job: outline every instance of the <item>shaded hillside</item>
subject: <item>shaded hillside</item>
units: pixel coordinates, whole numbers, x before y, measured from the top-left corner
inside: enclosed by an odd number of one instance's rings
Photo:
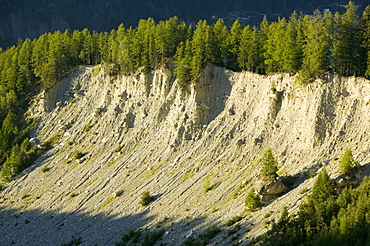
[[[283,206],[287,206],[290,212],[296,210],[315,180],[311,178],[324,166],[332,179],[339,176],[338,159],[346,148],[351,148],[355,158],[362,167],[362,175],[368,174],[369,152],[367,145],[369,141],[369,81],[362,78],[345,78],[329,73],[307,85],[294,85],[296,77],[288,74],[259,75],[248,72],[237,73],[207,64],[196,84],[180,85],[173,73],[173,67],[162,67],[150,73],[138,72],[131,76],[111,77],[101,66],[89,67],[81,66],[60,82],[38,96],[28,111],[28,117],[37,117],[38,123],[33,134],[38,144],[51,139],[52,147],[46,150],[34,164],[8,183],[0,195],[2,223],[0,228],[2,245],[22,245],[28,242],[32,245],[61,244],[80,238],[82,245],[115,245],[128,230],[141,228],[144,236],[163,228],[164,233],[160,241],[167,245],[182,245],[188,239],[205,238],[204,233],[214,226],[221,230],[210,240],[216,245],[229,245],[240,240],[242,246],[266,230],[266,221],[279,217]],[[290,190],[274,200],[265,203],[261,209],[254,212],[245,212],[244,200],[247,192],[258,180],[261,166],[260,159],[268,146],[272,149],[279,166],[278,174],[282,176],[296,176]],[[141,194],[147,190],[156,198],[147,206],[140,205]],[[226,222],[240,214],[240,221],[233,226],[227,226]]]

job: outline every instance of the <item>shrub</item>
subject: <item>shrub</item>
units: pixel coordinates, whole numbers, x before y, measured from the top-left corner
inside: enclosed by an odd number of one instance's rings
[[[241,220],[243,217],[239,215],[235,216],[226,222],[226,226],[228,226],[228,227],[233,225]]]
[[[256,191],[252,188],[248,194],[245,199],[245,206],[246,206],[248,211],[251,211],[260,207],[261,207],[261,201],[259,195],[254,192]]]
[[[50,169],[48,166],[44,166],[43,168],[42,166],[41,172],[44,173],[48,172]]]
[[[120,145],[117,147],[116,148],[114,151],[115,153],[116,151],[116,153],[121,151],[123,147],[123,146]]]
[[[74,158],[77,159],[79,159],[83,157],[85,155],[80,151],[76,151],[74,154]]]
[[[150,195],[151,194],[147,191],[142,194],[140,203],[142,206],[146,206],[154,200],[154,197]]]
[[[95,67],[91,75],[93,77],[97,76],[99,73],[101,69],[101,67],[99,66],[97,67]]]

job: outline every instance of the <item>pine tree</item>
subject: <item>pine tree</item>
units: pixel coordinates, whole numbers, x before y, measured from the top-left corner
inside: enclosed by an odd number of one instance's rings
[[[261,174],[263,177],[270,176],[276,176],[278,170],[277,163],[272,153],[271,148],[269,148],[264,152],[262,162]]]
[[[302,82],[312,77],[316,76],[322,72],[328,69],[329,57],[329,51],[331,47],[331,41],[333,29],[333,15],[329,12],[325,12],[323,17],[319,11],[314,11],[314,17],[305,16],[303,21],[304,23],[304,28],[305,42],[303,49],[303,60],[302,69],[300,72],[300,78]]]
[[[22,171],[25,167],[25,163],[26,155],[21,149],[17,143],[12,149],[10,155],[5,162],[1,171],[1,175],[4,180],[7,181],[15,176]]]
[[[182,42],[178,47],[177,51],[175,55],[175,65],[176,63],[175,73],[179,82],[179,83],[183,84],[186,83],[191,82],[191,78],[190,69],[192,58],[191,59],[192,53],[191,44],[189,40],[186,40],[186,42]]]
[[[350,149],[346,149],[341,159],[340,164],[340,172],[343,174],[347,174],[351,172],[354,167],[355,167],[356,163],[354,159],[352,154],[352,150]]]
[[[252,188],[247,195],[245,199],[245,205],[249,211],[255,210],[256,209],[260,207],[261,207],[261,201],[259,195],[255,192],[254,188]]]
[[[225,42],[227,54],[226,64],[228,68],[229,68],[236,71],[240,69],[238,66],[238,64],[237,60],[239,51],[240,43],[240,38],[243,30],[239,20],[236,20],[233,24],[231,28],[230,32]]]
[[[336,13],[334,17],[335,25],[335,29],[333,45],[333,51],[332,58],[333,56],[332,66],[339,74],[347,76],[352,75],[359,75],[361,72],[361,67],[359,64],[359,56],[358,47],[360,47],[361,41],[358,34],[358,17],[355,11],[355,5],[353,1],[350,1],[346,7],[348,9],[342,17],[339,13]]]
[[[327,173],[326,169],[322,170],[324,171],[321,171],[317,178],[317,179],[313,186],[312,190],[312,194],[310,195],[310,199],[315,202],[319,203],[320,202],[326,201],[328,198],[334,194],[334,189],[333,189],[329,175]]]
[[[198,23],[191,42],[192,50],[192,58],[190,68],[190,72],[193,83],[199,78],[201,70],[206,63],[211,60],[212,54],[211,38],[212,36],[211,29],[206,20],[202,20],[198,22]]]
[[[366,61],[366,69],[365,74],[366,76],[370,76],[370,5],[365,8],[365,9],[362,16],[359,27],[360,31],[359,34],[361,38],[362,42],[361,46],[363,47],[364,51],[364,58]]]
[[[240,39],[240,43],[238,55],[237,59],[238,63],[238,66],[243,70],[245,70],[253,72],[258,72],[258,69],[260,65],[261,59],[259,53],[260,55],[259,36],[258,31],[256,28],[252,28],[249,26],[245,26],[243,29]]]

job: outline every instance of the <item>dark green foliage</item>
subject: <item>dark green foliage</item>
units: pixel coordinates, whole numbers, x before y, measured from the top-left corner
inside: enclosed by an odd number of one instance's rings
[[[152,196],[150,194],[147,190],[145,193],[144,191],[141,197],[140,203],[142,206],[146,206],[152,202],[152,200],[153,202],[155,198]]]
[[[214,226],[210,228],[209,228],[203,233],[199,235],[198,234],[198,238],[190,238],[184,241],[184,246],[206,246],[221,230],[221,229],[215,226]]]
[[[226,226],[231,226],[240,221],[240,219],[241,221],[243,217],[239,215],[238,215],[236,216],[235,216],[227,221],[226,224]]]
[[[162,237],[164,233],[163,229],[156,231],[151,232],[147,232],[145,235],[140,229],[135,231],[131,229],[130,228],[129,232],[123,235],[121,241],[116,243],[115,245],[118,246],[135,245],[150,246],[154,246]]]
[[[270,148],[268,148],[264,153],[262,161],[261,174],[263,177],[270,176],[274,176],[278,175],[276,173],[278,170],[277,163],[274,157]]]
[[[340,172],[343,174],[347,174],[351,172],[354,167],[355,167],[356,163],[354,159],[352,154],[352,150],[350,149],[346,149],[344,153],[340,162]]]
[[[158,240],[160,240],[164,233],[164,230],[162,229],[157,231],[148,233],[144,236],[142,245],[149,246],[154,246]]]
[[[80,151],[77,151],[75,152],[73,157],[75,158],[73,159],[79,159],[83,157],[84,155],[85,154]]]
[[[261,202],[260,198],[258,194],[256,194],[255,190],[252,188],[247,195],[245,199],[245,205],[247,208],[247,210],[251,211],[256,209],[260,207],[261,207]]]
[[[122,234],[122,238],[120,242],[116,243],[116,246],[123,246],[130,245],[127,243],[132,242],[130,243],[134,244],[138,243],[142,234],[141,230],[133,231],[135,230],[130,229],[129,232],[123,235]]]
[[[272,228],[265,236],[260,238],[263,242],[272,245],[368,245],[370,241],[370,223],[369,219],[370,213],[370,179],[366,177],[357,189],[345,188],[338,197],[333,191],[327,175],[324,170],[318,177],[311,194],[308,198],[306,202],[302,204],[297,214],[293,215],[289,215],[285,207],[279,221],[273,224]]]

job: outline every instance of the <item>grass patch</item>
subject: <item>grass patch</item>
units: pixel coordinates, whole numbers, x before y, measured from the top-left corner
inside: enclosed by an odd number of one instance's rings
[[[116,148],[114,151],[115,153],[116,151],[116,153],[121,151],[123,147],[123,146],[120,145],[117,147]]]
[[[75,160],[76,159],[79,159],[83,157],[85,155],[80,151],[76,151],[73,156]]]
[[[44,166],[43,168],[42,166],[41,172],[44,173],[48,172],[50,169],[48,166]]]
[[[70,195],[71,198],[73,198],[77,196],[79,194],[74,193],[73,191]]]
[[[88,132],[93,126],[93,124],[87,123],[89,124],[85,125],[83,130],[84,132]]]
[[[264,218],[269,218],[273,213],[273,211],[270,211],[264,215]]]
[[[244,188],[247,186],[248,182],[244,182],[246,183],[241,183],[236,190],[232,195],[232,199],[235,199],[244,192]]]
[[[97,76],[100,72],[101,71],[101,67],[100,66],[96,66],[98,67],[95,67],[91,75],[93,77]]]
[[[187,170],[184,175],[183,180],[184,181],[193,176],[194,174],[194,170],[195,169],[191,168]]]
[[[216,182],[212,184],[211,183],[209,180],[209,178],[207,178],[203,187],[205,192],[207,192],[217,187],[221,182]]]
[[[102,209],[111,203],[115,198],[113,195],[112,197],[111,197],[102,205],[101,209]]]
[[[214,213],[218,211],[219,210],[215,207],[212,207],[210,211],[210,213]]]
[[[24,194],[21,198],[21,199],[25,199],[31,196],[32,195],[26,194]]]

